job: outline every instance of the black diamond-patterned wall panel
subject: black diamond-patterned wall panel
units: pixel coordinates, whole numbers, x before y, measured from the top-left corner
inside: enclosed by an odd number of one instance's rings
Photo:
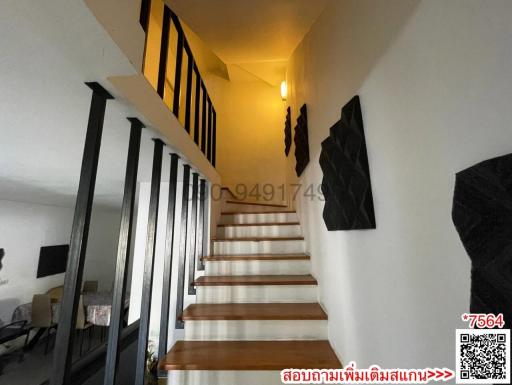
[[[482,162],[460,172],[456,176],[452,214],[452,218],[461,240],[472,262],[470,312],[475,313],[503,313],[507,328],[512,327],[512,154]]]
[[[294,130],[295,131],[294,138],[295,149],[296,167],[295,167],[297,176],[301,175],[309,162],[309,148],[308,133],[307,110],[305,103],[300,109],[300,114],[297,120],[297,125]]]
[[[372,192],[364,131],[359,97],[355,96],[342,108],[341,119],[330,128],[330,136],[322,142],[322,149],[320,157],[320,165],[323,171],[322,190],[325,200],[323,215],[324,221],[329,231],[339,230],[370,229],[376,228]]]
[[[287,113],[286,117],[284,135],[285,133],[285,155],[288,156],[290,150],[291,144],[291,110],[289,106],[287,109]]]

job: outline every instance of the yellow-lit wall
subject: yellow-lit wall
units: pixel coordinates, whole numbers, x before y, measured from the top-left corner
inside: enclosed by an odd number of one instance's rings
[[[286,158],[284,154],[284,133],[285,105],[280,96],[279,87],[271,86],[262,81],[246,82],[231,82],[216,76],[210,76],[205,80],[217,112],[217,170],[221,176],[224,186],[228,187],[240,197],[244,191],[250,192],[255,185],[259,185],[261,197],[258,199],[254,196],[246,197],[247,201],[264,200],[281,203],[287,199],[283,195],[283,187],[286,182]],[[265,183],[273,186],[266,186],[266,194],[262,195]]]

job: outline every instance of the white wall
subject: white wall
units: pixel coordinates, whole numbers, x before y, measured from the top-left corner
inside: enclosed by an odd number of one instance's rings
[[[320,299],[329,316],[329,337],[344,363],[355,359],[360,367],[376,364],[386,367],[454,366],[454,328],[463,327],[459,316],[469,308],[470,278],[470,263],[452,223],[451,210],[455,173],[482,160],[512,152],[512,108],[512,77],[509,72],[512,61],[512,1],[451,0],[405,1],[344,0],[332,2],[315,24],[292,56],[287,75],[294,121],[300,104],[307,102],[311,161],[300,181],[304,186],[321,184],[322,174],[318,161],[321,141],[328,136],[329,127],[339,119],[341,107],[355,94],[360,94],[364,119],[377,226],[376,230],[327,232],[322,217],[323,204],[319,198],[311,200],[300,195],[297,205],[313,264],[314,273],[320,284]]]
[[[7,201],[0,201],[0,243],[7,253],[3,260],[3,268],[0,272],[0,279],[8,282],[0,287],[0,319],[9,322],[13,311],[18,304],[32,301],[32,294],[46,292],[49,288],[61,285],[64,279],[64,274],[60,274],[42,278],[36,279],[40,248],[47,245],[68,244],[73,215],[73,209],[67,208],[30,204]]]
[[[60,244],[69,244],[70,235],[74,212],[72,208],[0,200],[0,247],[5,249],[6,255],[3,260],[3,267],[0,273],[0,279],[3,283],[0,287],[0,320],[10,321],[14,309],[20,304],[32,301],[33,294],[44,293],[49,289],[63,284],[64,280],[64,273],[36,279],[40,248],[44,246]],[[114,275],[114,265],[119,225],[119,216],[116,211],[107,211],[93,210],[84,279],[98,279],[100,284],[100,289],[108,290]]]

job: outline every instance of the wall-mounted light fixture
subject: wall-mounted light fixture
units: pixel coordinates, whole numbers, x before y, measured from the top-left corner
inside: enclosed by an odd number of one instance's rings
[[[281,83],[280,89],[281,95],[282,100],[285,101],[287,100],[287,84],[285,80],[284,79]]]

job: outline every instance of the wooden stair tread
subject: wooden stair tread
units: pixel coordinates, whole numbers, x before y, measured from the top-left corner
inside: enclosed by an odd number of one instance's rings
[[[159,369],[164,370],[276,370],[282,370],[288,368],[312,369],[341,368],[341,364],[327,340],[318,340],[316,341],[178,341],[159,363]]]
[[[234,275],[226,276],[201,276],[194,281],[194,286],[243,286],[266,285],[317,285],[317,282],[315,278],[309,274],[305,275],[248,275],[232,276]]]
[[[300,240],[304,240],[304,236],[296,236],[292,237],[240,237],[226,238],[222,238],[218,237],[212,238],[212,241],[217,242],[225,242],[248,241],[258,242],[263,241],[281,241]]]
[[[298,226],[301,224],[298,222],[268,222],[264,223],[245,223],[235,224],[237,223],[229,224],[217,224],[217,227],[241,227],[262,226]]]
[[[275,210],[271,211],[267,211],[253,212],[239,211],[235,211],[221,212],[221,215],[229,215],[248,214],[279,214],[292,213],[296,213],[296,211],[294,210]]]
[[[269,261],[292,260],[309,260],[311,256],[304,254],[248,254],[244,255],[242,254],[240,255],[217,255],[207,256],[202,258],[203,261],[257,261],[255,260],[264,261]]]
[[[182,315],[183,321],[204,320],[327,320],[327,315],[318,303],[229,303],[227,304],[192,304],[185,309]]]
[[[283,208],[287,208],[288,206],[286,205],[269,203],[251,202],[236,200],[227,200],[226,203],[231,204],[250,205],[257,206],[270,207]]]

